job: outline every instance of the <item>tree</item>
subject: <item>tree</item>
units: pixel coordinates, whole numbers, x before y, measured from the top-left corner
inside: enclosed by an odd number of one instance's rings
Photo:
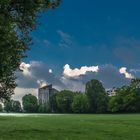
[[[94,79],[86,83],[86,94],[89,100],[90,107],[90,111],[96,113],[105,113],[107,111],[108,105],[108,97],[107,93],[106,93],[104,88],[102,84],[102,83],[97,80]]]
[[[50,113],[51,111],[50,103],[46,104],[40,104],[38,107],[38,112],[41,113]]]
[[[4,111],[3,110],[3,107],[1,103],[0,105],[0,112]]]
[[[74,113],[87,113],[89,110],[89,104],[87,96],[84,94],[80,93],[75,96],[74,97],[72,105],[72,109]]]
[[[15,81],[16,77],[15,76],[15,72],[19,67],[22,58],[25,57],[25,51],[29,49],[29,45],[32,43],[29,35],[30,31],[31,31],[36,28],[38,13],[45,11],[51,8],[54,8],[59,5],[60,1],[61,0],[1,0],[0,3],[0,99],[6,99],[8,100],[14,92],[16,85]]]
[[[4,106],[4,110],[8,112],[21,112],[22,108],[21,110],[21,105],[19,101],[9,100],[10,101],[5,101]]]
[[[128,86],[124,86],[120,88],[119,87],[116,91],[116,95],[112,97],[111,98],[109,102],[109,110],[112,112],[140,112],[140,79],[134,79],[130,82],[132,83]]]
[[[116,92],[115,96],[113,96],[110,98],[109,105],[109,110],[112,112],[125,112],[126,111],[126,107],[125,106],[124,101],[126,97],[130,92],[130,87],[128,86],[124,86],[122,87],[117,89]]]
[[[32,113],[37,112],[38,108],[38,101],[36,97],[37,96],[35,96],[31,94],[26,94],[28,95],[23,96],[22,100],[23,108],[26,112]]]
[[[66,113],[71,113],[72,111],[72,105],[74,94],[72,91],[66,90],[62,90],[64,91],[60,91],[56,96],[57,107],[59,112]]]
[[[10,101],[5,101],[4,104],[4,110],[7,112],[12,112],[13,108],[12,110],[12,100],[8,100]]]
[[[14,112],[21,112],[22,110],[21,105],[19,101],[13,101],[12,106],[13,113]]]
[[[51,111],[52,112],[58,112],[57,103],[56,99],[57,93],[56,93],[52,95],[51,95],[49,100]]]

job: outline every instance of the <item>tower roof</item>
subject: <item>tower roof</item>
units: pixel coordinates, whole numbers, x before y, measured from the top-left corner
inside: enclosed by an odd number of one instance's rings
[[[52,89],[52,84],[48,85],[46,85],[38,89]]]

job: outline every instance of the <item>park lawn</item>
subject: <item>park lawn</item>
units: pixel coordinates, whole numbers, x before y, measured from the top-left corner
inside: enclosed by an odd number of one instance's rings
[[[19,117],[13,116],[0,116],[0,140],[140,140],[140,114],[131,115],[70,115],[66,114],[68,115],[35,115]]]

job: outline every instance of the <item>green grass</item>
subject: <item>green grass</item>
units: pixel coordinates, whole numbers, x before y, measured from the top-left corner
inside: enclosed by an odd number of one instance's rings
[[[135,114],[137,115],[62,115],[46,116],[42,115],[36,116],[26,116],[22,117],[6,116],[1,116],[0,119],[0,140],[140,140],[140,114]]]

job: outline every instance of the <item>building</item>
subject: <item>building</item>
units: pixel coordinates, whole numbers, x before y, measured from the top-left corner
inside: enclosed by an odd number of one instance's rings
[[[114,87],[111,89],[106,90],[106,91],[109,97],[110,96],[115,96],[116,94],[116,90],[118,90]]]
[[[40,88],[39,87],[38,94],[38,98],[39,104],[47,104],[49,101],[51,96],[58,92],[56,89],[52,88],[52,85],[48,85],[44,86]]]

